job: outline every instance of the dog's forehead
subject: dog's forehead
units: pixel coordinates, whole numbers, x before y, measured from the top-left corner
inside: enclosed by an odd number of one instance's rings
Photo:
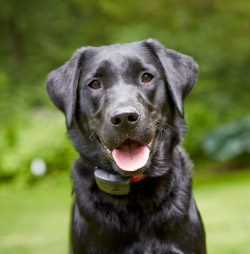
[[[146,64],[146,63],[151,61],[152,59],[152,55],[148,49],[148,48],[144,46],[142,42],[136,42],[132,43],[120,44],[115,44],[107,46],[89,48],[88,52],[91,57],[88,58],[91,65],[93,64],[97,66],[101,64],[105,66],[106,65],[112,65],[112,67],[119,69],[124,69],[124,67],[130,65],[128,64],[137,63],[142,63]]]

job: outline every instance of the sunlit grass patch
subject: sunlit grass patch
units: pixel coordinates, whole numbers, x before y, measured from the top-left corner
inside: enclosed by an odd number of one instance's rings
[[[46,253],[61,254],[68,254],[69,236],[70,208],[72,199],[71,194],[71,184],[69,179],[57,181],[46,179],[45,182],[29,187],[22,188],[14,187],[10,184],[0,187],[0,254],[42,254]],[[194,192],[197,203],[205,224],[207,236],[208,254],[250,254],[250,203],[249,199],[250,195],[250,171],[227,173],[219,175],[212,175],[203,179],[197,178],[194,179]]]

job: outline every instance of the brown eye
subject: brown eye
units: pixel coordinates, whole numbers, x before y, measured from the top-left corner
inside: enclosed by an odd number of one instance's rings
[[[153,79],[153,75],[148,73],[144,73],[146,74],[143,74],[142,78],[142,82],[144,83],[148,83]]]
[[[97,89],[101,88],[101,85],[99,81],[97,80],[92,80],[94,81],[90,82],[89,86],[93,89],[97,90]]]

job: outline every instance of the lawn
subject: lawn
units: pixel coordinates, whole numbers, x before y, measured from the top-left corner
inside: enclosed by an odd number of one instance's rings
[[[195,181],[195,185],[194,192],[197,203],[205,224],[207,236],[208,254],[250,254],[250,171],[245,171],[241,172],[234,172],[212,176],[203,180],[199,180]]]
[[[71,198],[71,184],[69,180],[62,181],[58,183],[46,180],[46,182],[28,188],[13,186],[9,184],[0,186],[0,254],[42,254],[46,253],[61,254],[68,254],[68,233]],[[194,182],[194,191],[196,199],[206,227],[207,236],[208,254],[250,254],[250,171],[244,171],[215,175],[211,175],[207,177],[195,177]]]

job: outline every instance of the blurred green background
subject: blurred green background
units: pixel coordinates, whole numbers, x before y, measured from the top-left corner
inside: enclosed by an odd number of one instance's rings
[[[197,61],[200,67],[198,81],[185,103],[186,118],[188,129],[184,145],[194,163],[194,191],[207,229],[208,253],[214,254],[233,253],[250,254],[250,206],[249,202],[250,190],[250,36],[250,0],[223,0],[219,1],[211,0],[204,1],[198,0],[183,1],[179,0],[146,0],[142,1],[100,0],[89,1],[83,0],[1,0],[0,5],[0,171],[0,254],[28,253],[67,253],[69,216],[71,199],[70,168],[77,155],[66,135],[64,116],[52,105],[45,91],[44,82],[48,72],[63,64],[77,48],[88,45],[97,46],[105,44],[128,42],[145,39],[150,37],[158,40],[166,46],[191,56]]]

